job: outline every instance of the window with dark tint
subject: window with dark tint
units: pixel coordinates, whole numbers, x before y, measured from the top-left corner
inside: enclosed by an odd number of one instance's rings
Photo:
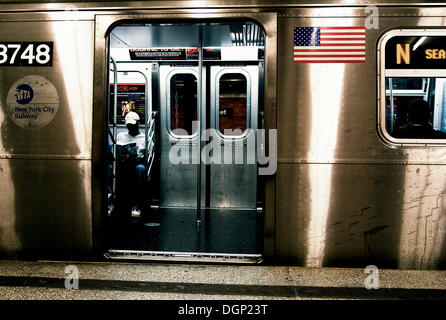
[[[188,134],[178,134],[178,132],[174,132],[175,134],[182,135],[192,135],[196,133],[196,128],[192,129],[193,121],[197,121],[197,79],[194,74],[179,73],[172,76],[170,82],[170,130],[181,129],[185,130]]]
[[[396,138],[419,139],[446,139],[446,125],[444,120],[446,116],[446,101],[444,98],[446,78],[396,78],[386,77],[386,128],[390,135]]]
[[[243,133],[247,128],[247,80],[244,74],[238,73],[225,73],[220,77],[219,84],[219,97],[218,120],[219,130],[222,134],[229,135],[239,135],[239,132],[231,132],[238,129]]]
[[[392,85],[392,89],[395,90],[423,90],[425,86],[425,83],[423,78],[391,78]],[[389,89],[389,77],[386,82],[386,89]]]

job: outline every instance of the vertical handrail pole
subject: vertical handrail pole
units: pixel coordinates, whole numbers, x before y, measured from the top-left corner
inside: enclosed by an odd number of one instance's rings
[[[393,93],[393,85],[392,78],[389,78],[389,82],[390,98],[391,113],[390,122],[390,132],[393,132],[394,124],[394,110]]]
[[[116,159],[117,149],[116,145],[117,137],[117,95],[118,91],[117,86],[118,86],[117,75],[118,74],[117,70],[117,66],[116,62],[113,57],[110,57],[111,60],[113,65],[114,83],[114,88],[113,113],[114,111],[113,118],[113,137],[114,141],[113,146],[113,168],[112,166],[113,174],[113,193],[115,196],[116,190]]]
[[[201,221],[201,127],[201,123],[202,101],[202,93],[203,89],[202,84],[202,67],[203,63],[202,58],[202,24],[199,27],[199,35],[198,70],[197,107],[197,119],[198,125],[197,129],[198,137],[198,150],[197,181],[197,208],[196,221],[197,227],[200,227]]]

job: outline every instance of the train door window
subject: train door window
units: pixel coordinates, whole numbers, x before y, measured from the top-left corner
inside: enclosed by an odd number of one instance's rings
[[[382,137],[392,143],[403,144],[446,144],[446,68],[444,64],[446,53],[441,47],[446,40],[446,32],[442,30],[393,30],[384,35],[380,40],[379,47],[380,68],[378,79],[378,86],[380,91],[378,126]]]
[[[195,135],[197,128],[193,128],[194,121],[197,121],[197,78],[195,75],[188,73],[176,73],[170,77],[170,86],[169,90],[170,94],[169,114],[170,118],[169,122],[170,128],[170,132],[176,135],[183,136],[188,136]]]
[[[220,75],[218,83],[218,98],[217,111],[216,113],[218,118],[216,122],[218,126],[217,130],[224,135],[229,135],[233,136],[242,135],[248,127],[249,117],[248,81],[247,76],[241,73],[228,73],[230,72]]]

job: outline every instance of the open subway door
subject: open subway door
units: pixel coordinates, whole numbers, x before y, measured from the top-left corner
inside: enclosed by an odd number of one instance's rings
[[[140,112],[139,119],[157,115],[154,135],[149,137],[143,121],[139,123],[148,146],[153,141],[155,160],[151,169],[150,186],[147,193],[140,193],[137,184],[120,189],[117,181],[117,200],[121,189],[136,195],[144,202],[140,216],[132,216],[128,209],[122,206],[115,206],[116,210],[110,213],[108,238],[109,250],[105,256],[112,258],[132,258],[155,260],[210,261],[252,263],[262,260],[264,212],[261,180],[258,176],[257,155],[257,129],[262,128],[263,98],[264,33],[257,24],[236,22],[216,24],[199,23],[169,24],[136,24],[120,25],[111,30],[109,51],[115,60],[118,78],[143,75],[148,79],[140,86],[145,88],[146,106],[153,106],[153,111]],[[117,114],[116,99],[110,105],[115,108],[110,132],[121,130],[122,134],[132,134],[125,116]],[[117,97],[128,98],[122,91],[125,83],[119,80]],[[110,139],[111,150],[116,149],[116,139]],[[115,94],[110,90],[109,99]],[[140,88],[133,83],[135,90]]]

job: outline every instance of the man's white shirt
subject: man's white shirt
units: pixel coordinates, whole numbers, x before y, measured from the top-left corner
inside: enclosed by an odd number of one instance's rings
[[[144,158],[145,140],[145,134],[141,133],[135,136],[130,135],[128,132],[122,132],[117,135],[117,144],[120,145],[126,145],[132,143],[136,143],[138,149],[137,152],[137,157],[140,158]]]

